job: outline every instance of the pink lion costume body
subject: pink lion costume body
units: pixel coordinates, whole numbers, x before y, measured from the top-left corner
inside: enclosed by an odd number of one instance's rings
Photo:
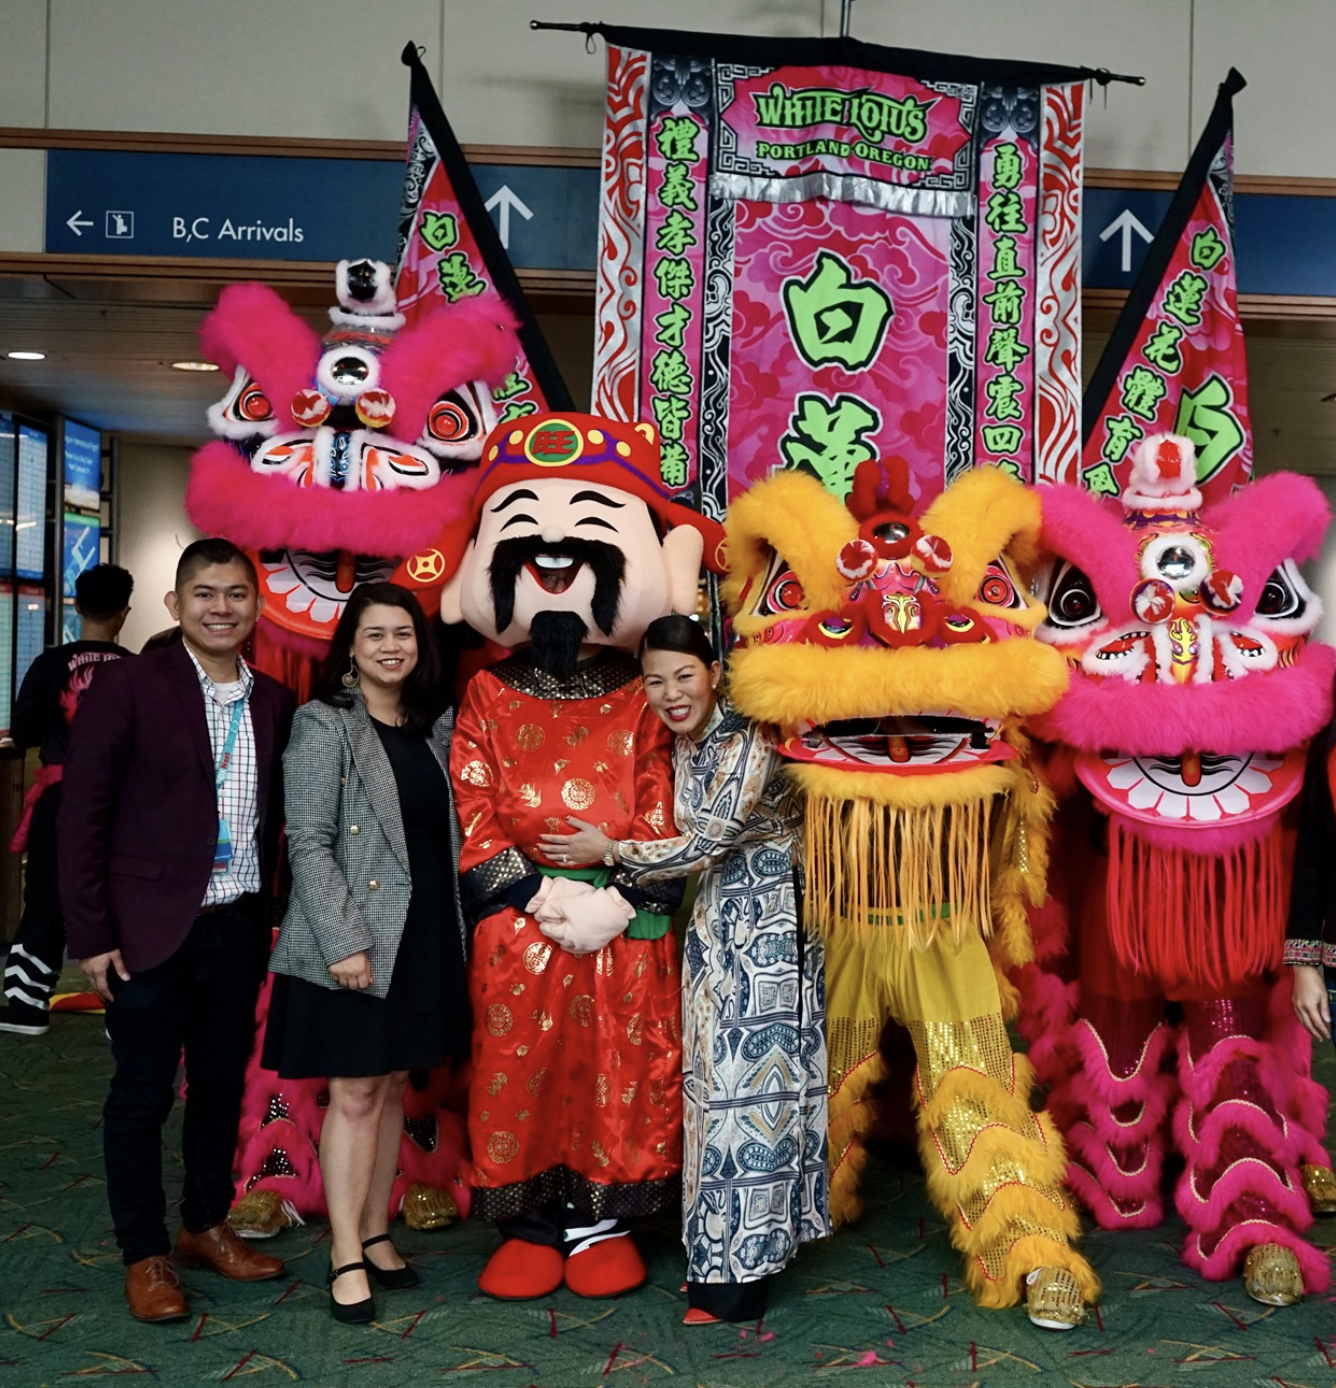
[[[1152,1227],[1162,1222],[1162,1163],[1171,1144],[1186,1160],[1175,1203],[1189,1230],[1182,1261],[1212,1281],[1242,1273],[1250,1296],[1282,1306],[1329,1285],[1328,1261],[1301,1236],[1312,1219],[1300,1166],[1330,1166],[1319,1140],[1325,1124],[1325,1092],[1308,1078],[1310,1046],[1288,1007],[1289,971],[1280,971],[1288,892],[1282,812],[1301,787],[1307,744],[1329,718],[1336,651],[1310,640],[1321,608],[1296,568],[1319,549],[1329,510],[1315,483],[1294,474],[1276,474],[1203,508],[1190,441],[1166,434],[1143,442],[1119,508],[1072,486],[1043,490],[1043,546],[1054,557],[1039,586],[1049,612],[1037,635],[1065,653],[1073,674],[1068,693],[1033,728],[1059,746],[1053,764],[1087,793],[1060,818],[1067,836],[1054,861],[1065,860],[1075,923],[1072,956],[1080,981],[1073,989],[1031,967],[1022,979],[1031,1054],[1042,1077],[1056,1083],[1048,1106],[1068,1139],[1070,1184],[1103,1228]]]
[[[217,439],[195,453],[186,501],[191,518],[204,531],[227,536],[251,552],[266,603],[255,636],[255,663],[306,697],[310,679],[354,586],[388,579],[413,590],[429,617],[437,612],[449,554],[459,547],[452,529],[467,514],[483,440],[498,418],[491,391],[513,368],[520,350],[514,317],[495,295],[474,296],[435,310],[410,327],[396,310],[389,267],[377,261],[340,262],[330,328],[322,337],[265,284],[229,286],[202,327],[203,353],[231,377],[229,390],[208,414]],[[228,1218],[239,1233],[259,1238],[325,1210],[316,1153],[327,1095],[318,1081],[281,1081],[259,1065],[259,1043],[270,1000],[267,983],[259,1003],[257,1042],[249,1065],[236,1162],[238,1202]],[[420,1229],[446,1223],[468,1205],[467,1141],[453,1091],[463,1083],[442,1071],[407,1092],[401,1170],[392,1194],[392,1210]]]

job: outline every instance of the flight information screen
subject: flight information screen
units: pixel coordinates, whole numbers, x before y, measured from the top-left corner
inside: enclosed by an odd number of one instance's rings
[[[46,497],[49,463],[49,435],[45,430],[20,422],[18,426],[17,490],[14,520],[14,572],[20,578],[43,582],[46,577],[46,537],[45,533]]]

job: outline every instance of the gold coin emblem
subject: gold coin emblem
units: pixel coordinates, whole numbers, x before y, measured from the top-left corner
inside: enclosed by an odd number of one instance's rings
[[[581,778],[571,778],[562,786],[562,800],[572,810],[585,810],[593,804],[595,797],[595,792],[591,783]]]

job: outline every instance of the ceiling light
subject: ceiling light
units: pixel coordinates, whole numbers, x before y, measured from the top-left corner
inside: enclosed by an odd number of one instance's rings
[[[183,360],[171,363],[171,368],[179,371],[202,372],[215,372],[220,369],[215,363],[200,361]]]
[[[7,352],[7,357],[14,360],[31,361],[39,361],[45,359],[46,354],[38,351],[28,351],[16,350]]]

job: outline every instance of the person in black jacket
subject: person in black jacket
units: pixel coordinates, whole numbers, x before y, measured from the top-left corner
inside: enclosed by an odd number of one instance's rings
[[[134,579],[126,569],[101,563],[84,571],[76,580],[76,607],[81,619],[80,639],[48,650],[35,659],[24,678],[10,718],[12,738],[22,748],[38,747],[41,764],[26,804],[24,817],[10,850],[27,853],[24,907],[17,938],[9,951],[4,977],[5,1006],[0,1012],[0,1031],[36,1037],[48,1031],[50,999],[64,959],[65,927],[58,897],[56,822],[71,722],[98,666],[127,654],[116,642],[129,611]]]
[[[1314,1039],[1324,1041],[1332,1039],[1332,1015],[1336,1008],[1336,854],[1336,810],[1334,806],[1333,764],[1336,759],[1336,720],[1314,742],[1310,750],[1302,792],[1284,960],[1294,973],[1293,1007],[1301,1023]]]

